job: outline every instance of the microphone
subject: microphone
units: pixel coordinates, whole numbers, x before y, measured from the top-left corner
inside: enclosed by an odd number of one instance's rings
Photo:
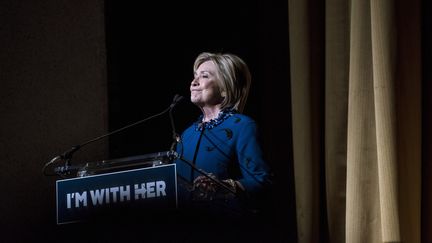
[[[173,109],[184,97],[180,95],[176,94],[174,97],[172,102],[168,108],[159,113],[146,118],[131,124],[118,129],[87,141],[81,144],[73,146],[72,148],[66,151],[60,155],[55,157],[45,164],[42,169],[43,175],[48,175],[46,172],[46,168],[51,164],[60,159],[65,161],[65,165],[62,167],[55,170],[56,174],[54,175],[60,174],[67,173],[71,171],[67,168],[73,168],[70,166],[70,162],[74,153],[83,147],[89,144],[97,141],[120,132],[138,125],[152,119],[160,116],[169,111],[171,123],[173,131],[173,134],[175,134],[174,122],[171,114]]]
[[[73,153],[80,149],[81,145],[76,145],[74,146],[69,150],[65,152],[61,155],[60,154],[60,158],[64,160],[66,159],[70,159],[72,157]]]
[[[180,95],[176,94],[173,99],[173,101],[171,105],[170,104],[170,109],[173,109],[177,104],[179,102],[184,99],[184,97]]]

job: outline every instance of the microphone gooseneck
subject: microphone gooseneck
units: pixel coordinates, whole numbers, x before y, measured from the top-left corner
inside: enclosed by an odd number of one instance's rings
[[[172,137],[173,141],[171,145],[170,150],[173,151],[175,146],[179,142],[180,138],[176,131],[175,124],[172,112],[177,103],[184,99],[184,97],[177,94],[174,97],[173,102],[170,106],[169,115],[171,124],[172,132]]]
[[[87,141],[81,144],[73,146],[73,147],[60,155],[55,157],[48,162],[43,166],[42,171],[44,175],[50,175],[46,171],[47,167],[55,162],[60,159],[65,161],[65,166],[61,167],[64,169],[55,171],[56,173],[52,175],[61,175],[65,174],[69,172],[68,168],[70,167],[70,162],[74,153],[83,147],[89,144],[97,141],[125,130],[138,125],[152,119],[160,116],[169,111],[170,116],[171,124],[173,130],[173,134],[176,134],[174,126],[174,122],[172,116],[172,110],[177,104],[180,101],[184,98],[183,96],[176,94],[174,97],[172,102],[169,107],[168,107],[161,112],[131,124],[118,129],[103,135],[97,137]]]

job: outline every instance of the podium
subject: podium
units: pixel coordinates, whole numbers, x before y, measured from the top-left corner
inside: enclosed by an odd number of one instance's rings
[[[56,192],[57,224],[64,224],[95,219],[99,217],[110,217],[110,214],[115,213],[121,214],[125,210],[135,210],[135,209],[152,211],[156,210],[177,209],[177,186],[176,165],[170,162],[172,154],[169,151],[150,154],[123,158],[112,160],[88,163],[82,166],[75,166],[77,173],[77,177],[68,179],[64,179],[56,181]]]

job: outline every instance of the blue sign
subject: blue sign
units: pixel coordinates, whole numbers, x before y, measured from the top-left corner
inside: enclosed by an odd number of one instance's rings
[[[78,178],[59,180],[56,183],[57,209],[57,224],[61,224],[80,221],[99,215],[108,213],[112,210],[123,208],[146,208],[150,210],[159,209],[173,209],[177,208],[177,188],[176,165],[172,164],[169,165],[162,165],[154,167],[137,169]]]

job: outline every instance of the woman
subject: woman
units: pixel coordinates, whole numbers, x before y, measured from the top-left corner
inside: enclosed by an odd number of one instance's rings
[[[206,208],[210,200],[212,206],[217,205],[224,209],[235,210],[245,209],[255,199],[266,190],[269,184],[269,169],[263,158],[262,151],[258,141],[256,123],[248,116],[241,114],[245,105],[250,87],[251,77],[249,70],[245,62],[236,55],[228,54],[201,53],[196,59],[194,65],[194,78],[190,84],[191,102],[200,108],[202,113],[198,120],[183,132],[180,142],[176,148],[182,159],[176,161],[179,180],[180,204],[189,205],[190,202],[196,203],[206,201]]]

